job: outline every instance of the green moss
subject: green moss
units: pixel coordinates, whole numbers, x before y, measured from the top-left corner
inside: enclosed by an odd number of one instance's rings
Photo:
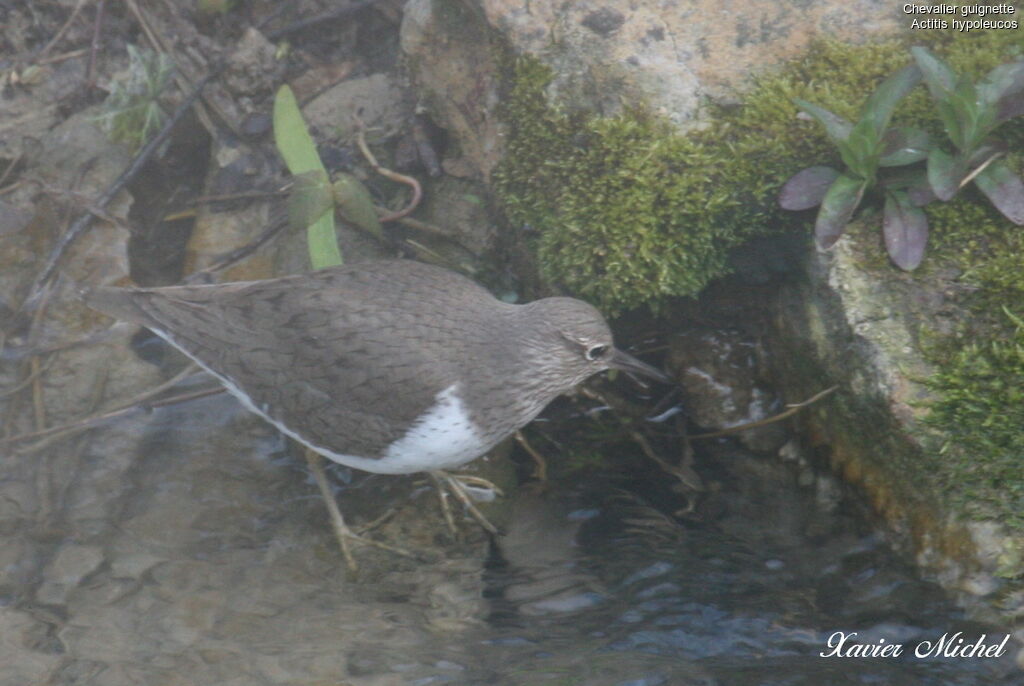
[[[684,135],[640,106],[610,118],[569,110],[546,97],[551,71],[532,58],[506,60],[508,89],[501,114],[508,127],[507,155],[496,176],[496,189],[511,222],[536,228],[538,261],[545,277],[598,304],[609,314],[640,305],[656,308],[669,297],[696,295],[708,281],[728,272],[728,250],[754,236],[782,230],[811,230],[808,215],[777,211],[776,196],[786,177],[813,164],[842,164],[816,123],[798,118],[791,98],[800,97],[852,118],[882,78],[910,62],[909,46],[926,45],[955,69],[978,80],[994,66],[1024,55],[1024,42],[1017,31],[919,31],[898,40],[857,46],[822,41],[805,58],[755,80],[741,106],[710,108],[707,128]],[[969,187],[950,203],[934,203],[926,208],[931,228],[931,246],[917,278],[941,278],[938,268],[954,264],[961,273],[950,288],[970,293],[966,299],[974,314],[970,330],[935,345],[929,355],[940,371],[928,382],[938,397],[928,420],[949,436],[934,478],[947,497],[974,516],[996,518],[1024,531],[1024,396],[1024,332],[1003,313],[1003,306],[1020,315],[1024,294],[1024,231],[1003,219],[980,194]],[[929,96],[922,86],[901,103],[893,123],[919,126],[946,140]],[[996,135],[1010,146],[1012,164],[1021,170],[1020,152],[1024,147],[1024,117],[1004,124]],[[890,268],[880,247],[873,269]]]
[[[756,81],[741,107],[711,109],[708,128],[685,135],[638,106],[612,118],[571,111],[547,98],[546,89],[552,78],[550,70],[534,58],[504,59],[508,88],[500,114],[508,127],[507,154],[495,177],[495,187],[511,222],[536,228],[539,264],[545,277],[592,301],[611,314],[644,304],[657,309],[666,298],[695,295],[712,279],[728,273],[728,250],[755,236],[803,225],[806,218],[777,210],[775,197],[786,177],[810,164],[839,164],[838,155],[815,123],[798,119],[792,98],[801,97],[851,118],[882,78],[910,62],[909,41],[894,40],[870,45],[853,46],[829,41],[818,43],[806,57]],[[910,35],[916,43],[926,43],[959,70],[977,76],[1021,53],[1021,39],[1011,31],[973,32],[966,34],[932,31]],[[919,89],[902,105],[894,123],[911,122],[942,135],[924,87]]]
[[[1016,530],[1024,530],[1024,435],[1021,430],[1024,425],[1024,322],[1008,311],[1002,337],[979,339],[968,335],[945,346],[941,370],[928,381],[929,385],[940,394],[940,399],[933,403],[928,421],[948,437],[942,451],[946,463],[941,471],[944,489],[965,512],[977,518],[997,519]]]
[[[798,169],[800,157],[813,151],[822,156],[828,150],[821,136],[804,137],[790,126],[796,110],[788,101],[789,88],[765,94],[745,118],[723,111],[711,128],[685,136],[641,108],[631,109],[616,117],[598,117],[579,112],[571,113],[549,103],[544,94],[551,73],[534,59],[517,59],[511,69],[511,88],[502,114],[509,128],[506,159],[496,175],[496,188],[511,222],[539,230],[538,258],[544,277],[592,301],[611,314],[644,304],[656,308],[669,297],[695,295],[713,278],[726,274],[728,250],[756,235],[777,229],[781,217],[773,196],[786,177]],[[770,114],[788,110],[788,118]]]

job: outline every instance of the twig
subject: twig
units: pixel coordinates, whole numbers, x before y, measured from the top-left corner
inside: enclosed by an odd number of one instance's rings
[[[287,227],[287,223],[278,221],[274,223],[259,236],[248,243],[223,255],[215,262],[209,266],[190,275],[185,281],[192,283],[202,278],[204,275],[219,272],[240,261],[254,252],[272,239]]]
[[[88,52],[88,48],[81,48],[50,57],[37,60],[36,64],[43,65],[55,64],[82,56]]]
[[[105,208],[113,199],[141,170],[153,155],[169,137],[173,129],[184,116],[199,97],[205,85],[220,73],[221,68],[217,68],[201,80],[170,117],[160,132],[139,151],[130,165],[96,200],[92,207]],[[94,216],[93,210],[87,210],[76,220],[51,251],[41,271],[34,281],[21,307],[23,311],[36,305],[43,287],[52,277],[60,260],[73,242],[88,229]]]
[[[776,415],[760,420],[731,427],[718,431],[690,436],[690,440],[713,438],[729,435],[778,422],[793,415],[801,409],[812,404],[836,391],[840,386],[835,385],[816,394],[810,398],[800,403],[787,405],[788,409]]]
[[[87,66],[85,77],[86,87],[90,89],[95,85],[95,67],[100,45],[100,38],[105,9],[106,0],[99,0],[97,7],[92,38],[89,51],[90,56]]]
[[[154,51],[170,55],[174,60],[176,68],[172,74],[174,81],[182,92],[189,92],[192,87],[190,79],[193,74],[186,73],[184,53],[174,51],[171,41],[163,32],[154,29],[146,14],[145,8],[139,6],[135,0],[123,0],[146,36]],[[204,95],[201,103],[194,103],[196,117],[213,138],[217,136],[217,128],[213,123],[207,108],[216,113],[222,123],[226,126],[237,136],[241,135],[237,124],[218,104]],[[177,11],[177,4],[164,2],[164,5],[172,12]],[[227,64],[223,64],[212,72],[218,75]]]
[[[958,188],[963,188],[989,166],[989,165],[1004,154],[1001,152],[997,152],[991,156],[978,167],[965,177],[959,184]]]
[[[14,395],[32,383],[40,374],[44,372],[52,365],[56,358],[50,356],[46,363],[41,367],[30,371],[26,378],[22,380],[12,387],[3,391],[0,395],[0,400]]]
[[[271,199],[287,195],[287,188],[274,191],[244,191],[233,193],[214,195],[199,196],[192,201],[193,206],[243,199]]]
[[[625,419],[621,410],[621,403],[613,401],[603,393],[583,386],[579,391],[584,395],[600,402],[609,407],[616,418],[645,455],[661,467],[665,472],[674,476],[687,487],[696,491],[704,491],[704,486],[698,475],[686,465],[673,465],[658,455],[644,435],[632,426],[630,422]]]
[[[58,434],[82,431],[124,416],[136,411],[144,411],[214,395],[224,391],[224,387],[219,387],[172,396],[168,398],[149,402],[148,399],[163,392],[177,384],[184,378],[196,370],[195,365],[191,365],[171,379],[138,395],[121,406],[101,414],[88,416],[75,421],[41,430],[0,439],[0,445],[8,445],[46,438]]]
[[[266,33],[267,40],[275,41],[287,35],[303,30],[312,26],[317,26],[323,23],[344,17],[375,4],[378,0],[357,0],[356,2],[297,21],[282,28]]]
[[[162,52],[167,52],[148,22],[138,6],[134,0],[125,0],[125,3],[134,17],[139,26],[152,46],[154,50]]]
[[[57,44],[67,31],[82,9],[88,0],[80,0],[72,10],[68,18],[51,40],[40,50],[36,57],[39,59],[45,57],[53,47]]]
[[[406,216],[416,209],[422,197],[422,190],[419,182],[415,178],[397,173],[381,166],[366,144],[364,132],[364,126],[359,116],[354,116],[356,127],[356,139],[358,147],[367,161],[377,173],[393,181],[407,185],[412,188],[413,196],[406,207],[399,211],[378,218],[382,223],[397,220]]]
[[[3,183],[7,180],[8,177],[17,165],[22,159],[23,153],[19,153],[17,156],[10,161],[5,169],[1,175],[0,173],[0,187],[3,187]]]
[[[455,236],[453,232],[407,216],[395,220],[400,224],[422,232],[444,237],[450,239],[457,240],[457,236]]]

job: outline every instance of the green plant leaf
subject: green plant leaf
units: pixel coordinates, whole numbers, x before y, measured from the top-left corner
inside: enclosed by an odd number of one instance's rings
[[[921,207],[937,199],[929,185],[925,168],[908,168],[889,173],[879,184],[887,191],[905,191],[912,204],[917,207]]]
[[[824,127],[829,138],[836,143],[845,142],[853,126],[848,120],[835,114],[828,110],[798,98],[793,99],[801,110],[815,119]]]
[[[362,230],[379,239],[383,237],[383,231],[370,194],[366,188],[355,176],[345,173],[340,173],[333,185],[333,197],[342,217]]]
[[[975,177],[973,181],[999,211],[1016,225],[1024,225],[1024,183],[1001,159],[993,162]]]
[[[273,127],[276,146],[290,172],[295,176],[310,171],[326,171],[320,159],[294,96],[289,86],[283,84],[276,93],[273,109]]]
[[[888,129],[883,137],[883,148],[878,162],[879,166],[888,167],[908,165],[927,158],[931,144],[927,133],[918,129],[904,127]]]
[[[921,81],[922,77],[921,71],[916,65],[912,64],[896,72],[885,79],[876,89],[866,102],[862,111],[861,119],[871,121],[877,136],[886,129],[897,104]]]
[[[945,100],[947,94],[955,89],[956,81],[956,76],[952,69],[943,61],[923,47],[916,46],[911,48],[911,52],[927,86],[933,98],[937,101]]]
[[[997,103],[995,116],[996,124],[1002,123],[1010,119],[1024,114],[1024,92],[1020,92],[1007,95]]]
[[[957,112],[950,102],[945,100],[935,102],[935,107],[944,128],[949,139],[957,149],[962,149],[964,142],[964,138],[961,124]]]
[[[964,175],[963,167],[958,160],[941,149],[936,147],[931,150],[928,157],[927,168],[928,181],[935,196],[944,201],[948,201],[955,196],[959,188],[959,184]]]
[[[305,229],[319,220],[324,214],[333,210],[334,203],[327,175],[319,170],[313,170],[293,176],[293,184],[288,199],[288,214],[290,226],[297,229]]]
[[[923,259],[928,233],[927,219],[923,211],[912,204],[906,193],[899,191],[887,193],[883,214],[883,236],[887,251],[893,262],[902,269],[909,271],[917,268]]]
[[[820,205],[828,189],[838,176],[839,172],[829,166],[815,166],[804,169],[793,176],[784,184],[779,196],[779,204],[783,209],[795,211],[805,210]]]
[[[983,106],[996,107],[1003,98],[1011,97],[1024,93],[1024,59],[997,66],[988,73],[985,78],[978,86],[978,97]]]
[[[881,142],[872,122],[866,119],[862,119],[852,128],[845,143],[846,153],[840,147],[840,152],[847,167],[857,176],[870,181],[874,179],[878,164],[878,151],[881,146]]]
[[[965,169],[972,170],[980,166],[993,156],[1006,153],[1007,149],[1006,145],[1001,141],[989,140],[978,146],[967,159],[965,165]]]
[[[825,250],[832,247],[842,234],[861,200],[865,189],[868,185],[866,181],[844,173],[838,176],[826,193],[817,217],[815,227],[815,234],[818,245]]]
[[[285,84],[276,92],[273,110],[273,124],[275,143],[291,174],[297,176],[311,172],[322,174],[326,179],[327,173],[320,159],[291,89]],[[313,270],[342,263],[342,258],[336,237],[333,212],[327,212],[307,227],[307,244]]]
[[[974,85],[967,78],[962,78],[958,83],[955,90],[950,94],[947,101],[956,115],[959,123],[961,140],[959,146],[960,151],[969,152],[988,134],[995,119],[995,108],[986,108],[979,104],[977,90]]]

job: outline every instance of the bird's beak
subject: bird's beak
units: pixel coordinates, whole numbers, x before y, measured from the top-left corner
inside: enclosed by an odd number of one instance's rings
[[[610,368],[624,371],[629,373],[633,373],[659,381],[663,383],[672,383],[672,379],[660,370],[616,348],[614,348],[608,363]]]

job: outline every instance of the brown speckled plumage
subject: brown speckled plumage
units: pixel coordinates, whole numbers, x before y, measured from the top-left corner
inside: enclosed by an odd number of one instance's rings
[[[462,463],[478,456],[507,435],[529,422],[547,403],[591,375],[613,366],[658,374],[612,348],[611,334],[601,315],[591,305],[569,298],[550,298],[523,305],[504,304],[469,279],[441,268],[410,261],[384,261],[353,264],[266,281],[145,289],[98,288],[86,296],[89,304],[102,312],[149,327],[241,391],[262,415],[298,435],[306,443],[343,455],[377,459],[435,404],[441,392],[453,387],[480,439],[479,453],[457,460]]]

